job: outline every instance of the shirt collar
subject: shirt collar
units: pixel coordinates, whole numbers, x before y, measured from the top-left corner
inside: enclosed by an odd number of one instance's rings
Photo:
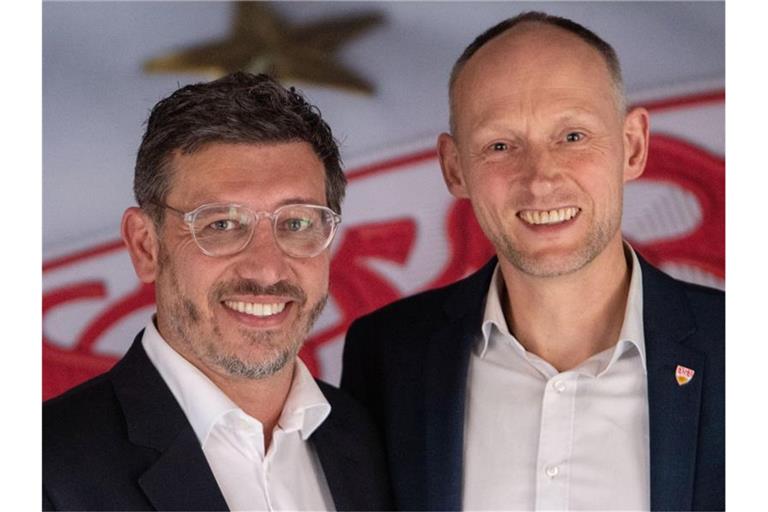
[[[625,252],[631,256],[631,276],[626,307],[623,321],[617,344],[608,365],[608,367],[632,346],[636,347],[640,355],[643,368],[647,373],[644,337],[642,271],[636,254],[632,247],[626,241],[624,244]],[[478,343],[478,355],[482,358],[486,354],[491,336],[491,332],[494,327],[502,334],[512,339],[517,348],[524,351],[524,349],[510,332],[501,304],[501,294],[505,291],[503,277],[498,263],[497,263],[489,286],[481,328],[482,336]]]
[[[201,371],[179,354],[163,339],[151,319],[146,326],[142,340],[143,346],[148,356],[168,386],[185,414],[201,444],[204,444],[212,428],[224,418],[235,416],[251,418],[243,411]],[[320,426],[330,413],[331,407],[303,362],[297,357],[291,386],[278,423],[279,427],[285,431],[299,430],[304,441]],[[261,428],[261,423],[254,419],[252,420]]]
[[[481,328],[482,332],[482,339],[480,340],[479,355],[482,359],[487,352],[492,328],[496,328],[503,334],[512,338],[517,341],[510,332],[504,314],[501,304],[501,294],[504,293],[504,287],[503,276],[501,272],[499,263],[497,261],[491,280],[486,298],[485,307]]]
[[[306,366],[301,359],[297,358],[291,387],[278,423],[281,429],[287,431],[299,430],[303,440],[307,440],[310,436],[325,420],[331,412],[331,406],[325,397]]]
[[[643,297],[642,270],[636,253],[628,243],[624,242],[624,249],[631,257],[631,275],[627,301],[622,327],[619,335],[617,348],[612,357],[610,365],[617,359],[632,345],[636,347],[640,355],[643,369],[647,374],[643,317]]]

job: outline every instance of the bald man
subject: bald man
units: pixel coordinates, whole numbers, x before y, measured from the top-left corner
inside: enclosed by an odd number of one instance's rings
[[[342,386],[368,405],[385,437],[398,508],[441,510],[471,509],[562,510],[570,509],[715,510],[724,509],[724,293],[675,280],[648,264],[621,237],[623,184],[642,175],[648,154],[649,116],[644,108],[627,109],[618,58],[610,45],[586,28],[567,19],[533,12],[503,21],[478,37],[456,62],[450,80],[451,132],[439,135],[438,148],[445,183],[452,196],[470,199],[477,219],[497,255],[477,273],[448,287],[401,300],[353,323],[346,340]]]

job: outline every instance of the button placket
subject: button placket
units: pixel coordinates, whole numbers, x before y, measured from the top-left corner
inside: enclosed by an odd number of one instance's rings
[[[574,404],[577,376],[566,372],[553,377],[544,388],[542,407],[537,465],[539,469],[536,480],[536,510],[564,510],[568,508],[569,479],[568,474],[568,460],[571,454],[574,416]]]

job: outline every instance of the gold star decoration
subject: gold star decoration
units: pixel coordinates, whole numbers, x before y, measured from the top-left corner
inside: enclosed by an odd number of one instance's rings
[[[280,18],[265,2],[236,2],[232,32],[224,39],[209,42],[148,60],[144,64],[144,71],[152,73],[163,72],[204,74],[215,78],[240,70],[255,73],[267,73],[282,81],[322,85],[368,94],[373,93],[373,87],[369,82],[335,61],[335,52],[343,43],[382,22],[381,14],[370,12],[352,16],[331,18],[303,25],[290,25]]]

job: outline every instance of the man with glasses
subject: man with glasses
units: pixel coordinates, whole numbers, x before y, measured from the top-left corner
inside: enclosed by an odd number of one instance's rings
[[[120,362],[106,373],[43,405],[43,504],[46,509],[110,510],[209,510],[236,509],[279,510],[390,509],[387,476],[377,436],[362,408],[340,391],[313,379],[297,354],[327,299],[331,241],[341,220],[340,207],[346,184],[336,143],[318,111],[293,90],[286,90],[269,77],[238,73],[213,82],[183,87],[153,107],[137,157],[134,190],[139,207],[127,208],[122,221],[122,235],[139,279],[155,285],[157,311]]]

